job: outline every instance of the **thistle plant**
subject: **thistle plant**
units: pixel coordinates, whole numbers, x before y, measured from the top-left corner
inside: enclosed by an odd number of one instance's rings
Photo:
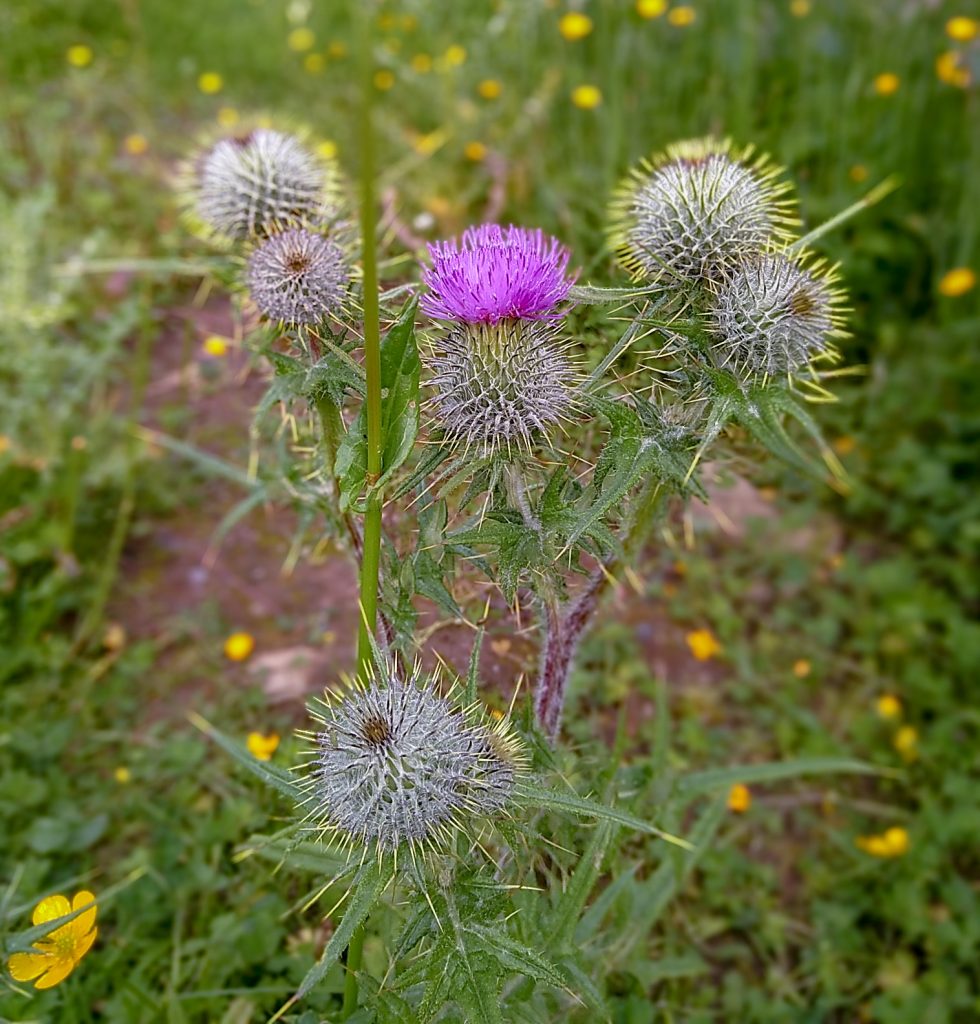
[[[674,779],[665,748],[655,757],[659,776],[639,780],[613,759],[601,775],[603,799],[586,798],[561,779],[588,770],[559,745],[569,675],[579,644],[611,582],[638,563],[653,529],[677,503],[705,494],[698,477],[705,454],[724,459],[730,426],[776,456],[842,487],[841,472],[804,402],[831,397],[826,384],[845,322],[835,270],[805,251],[822,233],[888,189],[798,240],[790,186],[775,163],[728,141],[705,139],[677,143],[636,169],[611,202],[609,239],[635,283],[614,289],[578,285],[569,248],[539,228],[482,224],[431,246],[419,265],[420,291],[397,309],[404,284],[382,292],[378,274],[369,18],[363,17],[359,251],[338,227],[339,174],[318,164],[297,137],[269,128],[217,143],[196,160],[193,208],[211,234],[237,250],[227,270],[251,301],[253,347],[268,358],[273,376],[258,419],[279,405],[300,442],[286,464],[258,464],[262,497],[277,493],[342,538],[358,569],[361,622],[354,675],[313,702],[302,763],[289,770],[266,766],[199,719],[216,741],[289,800],[295,815],[283,833],[257,841],[253,850],[319,874],[311,903],[341,888],[342,915],[318,961],[275,1019],[285,1019],[346,950],[345,990],[333,1019],[397,1020],[544,1020],[585,1003],[593,1020],[607,1013],[592,977],[596,960],[614,966],[624,949],[644,942],[669,891],[708,845],[723,804],[694,802],[772,765]],[[538,671],[526,699],[515,681],[508,711],[491,714],[478,668],[484,621],[494,604],[465,599],[462,579],[490,581],[505,598],[493,608],[537,623]],[[656,845],[643,850],[661,863],[648,879],[624,879],[636,926],[615,942],[601,935],[602,912],[583,916],[608,847],[621,828],[679,846],[689,859],[680,873]],[[473,626],[475,641],[468,669],[423,670],[415,627],[419,600],[434,602],[449,619]],[[381,912],[392,921],[389,972],[381,983],[365,975],[362,954],[366,926]],[[598,362],[590,371],[581,341],[581,307],[615,305],[620,315],[600,327]],[[692,820],[693,845],[649,823]],[[580,835],[570,823],[582,817],[597,823],[579,860]],[[591,928],[591,965],[580,955],[580,932]],[[361,287],[361,310],[347,299],[355,276]],[[419,309],[426,318],[421,353],[415,333]]]

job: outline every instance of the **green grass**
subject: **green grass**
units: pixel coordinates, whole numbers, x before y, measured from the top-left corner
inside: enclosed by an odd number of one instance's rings
[[[939,82],[933,67],[958,4],[823,2],[798,19],[784,2],[700,3],[691,27],[640,19],[623,0],[584,4],[596,27],[584,41],[567,43],[556,30],[561,7],[509,0],[497,4],[401,4],[378,35],[378,58],[398,83],[378,96],[380,186],[406,233],[439,238],[485,215],[545,226],[569,242],[586,280],[623,284],[602,246],[606,197],[633,161],[676,138],[714,131],[757,144],[791,169],[809,227],[832,215],[891,174],[902,188],[819,244],[842,268],[854,310],[845,356],[863,372],[839,383],[840,403],[821,412],[856,485],[845,497],[774,465],[753,483],[774,490],[773,513],[736,541],[705,525],[689,550],[682,522],[651,552],[647,587],[662,609],[650,635],[609,615],[583,650],[567,724],[586,780],[626,701],[648,710],[661,698],[672,713],[670,768],[696,770],[781,758],[847,754],[891,769],[881,776],[757,784],[745,815],[725,814],[716,838],[647,935],[615,959],[605,984],[617,1021],[966,1023],[980,1015],[976,744],[980,721],[975,702],[977,521],[978,291],[945,299],[937,283],[952,266],[980,267],[979,92]],[[214,131],[220,107],[306,121],[356,173],[355,60],[346,4],[314,4],[309,23],[326,67],[312,75],[288,46],[287,3],[39,2],[0,15],[0,58],[8,72],[0,128],[0,436],[0,767],[0,937],[24,929],[41,895],[89,886],[98,894],[142,871],[100,908],[100,941],[66,984],[34,997],[0,983],[0,1019],[81,1022],[263,1021],[295,989],[329,934],[320,919],[333,900],[300,910],[317,874],[274,870],[276,859],[237,855],[252,833],[275,829],[287,811],[187,726],[178,698],[188,680],[207,679],[194,708],[232,734],[294,725],[297,709],[273,710],[219,655],[229,624],[212,610],[178,609],[159,631],[114,651],[103,646],[105,602],[125,603],[129,583],[111,538],[135,544],[159,518],[210,517],[208,478],[133,441],[167,308],[193,302],[197,278],[58,274],[61,263],[198,256],[177,221],[168,180],[195,133]],[[604,868],[623,888],[605,890],[604,927],[623,931],[653,887],[654,848],[635,841],[614,844]],[[623,743],[650,815],[659,804],[655,717],[640,718]],[[894,749],[896,727],[874,711],[880,694],[895,693],[919,738],[913,762]],[[888,862],[863,854],[854,839],[897,825],[909,831],[909,852]],[[686,632],[712,629],[723,651],[705,667],[686,655]],[[309,1000],[307,1022],[335,1006],[344,980],[338,967]],[[403,241],[391,238],[384,254],[392,284],[413,274]],[[596,111],[577,110],[568,95],[581,82],[599,86],[604,100]],[[375,978],[386,970],[381,936],[369,934],[364,957]],[[68,68],[64,51],[82,42],[94,51],[91,66]],[[887,70],[901,78],[894,96],[876,96],[872,79]],[[195,84],[204,70],[222,74],[223,92],[206,97]],[[453,44],[466,47],[465,63],[439,71],[438,58]],[[468,162],[463,148],[473,140],[489,147],[488,160]],[[160,418],[178,427],[187,414],[176,397]],[[480,99],[477,84],[499,79],[499,99]],[[426,75],[410,68],[419,52],[438,59]],[[147,153],[127,154],[124,138],[145,135]],[[959,46],[980,79],[978,43]],[[297,743],[286,738],[275,759],[288,765]],[[686,835],[695,818],[661,824]]]

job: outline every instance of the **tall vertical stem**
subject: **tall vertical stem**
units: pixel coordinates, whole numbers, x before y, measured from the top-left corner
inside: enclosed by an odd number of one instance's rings
[[[372,36],[373,4],[363,1],[355,6],[359,23],[358,51],[360,56],[361,98],[360,139],[360,223],[363,252],[364,353],[366,378],[365,414],[367,431],[366,484],[370,489],[380,477],[382,465],[382,412],[378,276],[376,247],[377,219],[375,196],[375,159],[372,117],[373,95],[373,69]],[[363,677],[370,666],[372,655],[370,642],[376,626],[380,563],[382,510],[381,495],[375,494],[367,500],[364,522],[360,583],[361,619],[358,636],[358,673]],[[358,1002],[357,974],[362,964],[365,930],[362,924],[354,933],[348,947],[341,1019],[346,1020],[356,1011]]]

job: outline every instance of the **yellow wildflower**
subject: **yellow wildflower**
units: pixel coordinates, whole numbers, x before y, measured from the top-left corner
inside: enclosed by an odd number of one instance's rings
[[[502,85],[498,80],[492,79],[485,79],[479,83],[477,90],[478,94],[484,99],[491,100],[498,98],[502,92]]]
[[[694,23],[696,19],[696,12],[694,8],[690,6],[679,6],[670,10],[667,17],[670,24],[677,27],[687,27]]]
[[[258,732],[250,732],[247,737],[247,747],[250,753],[258,760],[269,761],[279,745],[281,739],[277,733],[262,734]]]
[[[208,95],[212,95],[221,91],[224,85],[222,76],[215,72],[203,72],[198,79],[198,87],[200,91]]]
[[[338,41],[330,43],[328,47],[328,54],[331,58],[338,59],[344,58],[347,54],[348,50],[347,46],[344,42]]]
[[[486,147],[482,142],[476,141],[471,141],[466,144],[464,148],[464,154],[467,159],[473,162],[480,162],[485,159],[487,151]]]
[[[797,659],[793,665],[793,674],[798,678],[803,679],[810,675],[812,667],[810,662],[805,659]]]
[[[602,94],[598,87],[588,84],[582,84],[573,89],[571,95],[571,99],[574,105],[580,109],[587,110],[592,110],[598,107],[602,101]]]
[[[395,76],[390,70],[382,69],[376,72],[373,79],[375,87],[379,90],[384,91],[390,90],[395,85]]]
[[[126,136],[123,142],[123,146],[126,152],[130,155],[137,156],[145,154],[148,150],[149,146],[148,140],[141,133],[133,133]]]
[[[426,156],[430,155],[438,150],[444,141],[444,135],[440,130],[428,133],[423,133],[416,135],[413,141],[413,148],[417,154]]]
[[[338,150],[337,144],[331,140],[322,140],[316,147],[316,152],[322,157],[329,160],[336,157]]]
[[[211,335],[206,338],[203,344],[203,348],[206,354],[213,357],[218,358],[225,356],[228,350],[228,345],[226,339],[216,335]]]
[[[326,59],[323,54],[317,53],[309,53],[304,58],[303,65],[305,70],[311,74],[318,74],[322,73],[326,66]]]
[[[903,759],[909,762],[914,761],[918,755],[918,733],[914,727],[907,725],[898,729],[893,739],[893,746]]]
[[[970,83],[970,71],[962,65],[961,54],[957,51],[952,50],[942,53],[936,60],[935,65],[936,75],[941,81],[959,88],[966,88]]]
[[[127,784],[131,781],[132,777],[130,769],[125,766],[118,766],[114,771],[114,777],[117,783],[123,785]]]
[[[858,848],[872,856],[883,858],[892,858],[904,855],[908,851],[910,844],[909,836],[907,830],[901,827],[896,826],[888,829],[883,834],[856,837],[855,842]]]
[[[873,81],[873,86],[876,93],[881,96],[889,96],[894,94],[900,87],[900,79],[895,73],[889,72],[885,72],[876,76]]]
[[[964,16],[957,16],[948,20],[946,24],[946,32],[950,39],[960,42],[968,42],[974,39],[980,31],[980,23],[976,19]]]
[[[432,69],[433,62],[431,56],[426,53],[419,53],[414,55],[411,61],[411,67],[416,73],[423,74],[429,73]]]
[[[461,65],[465,62],[467,53],[464,47],[455,44],[449,46],[444,53],[443,58],[448,66],[452,67]]]
[[[287,38],[287,44],[289,48],[295,52],[304,52],[312,49],[315,43],[315,35],[308,27],[300,27],[291,31]]]
[[[223,106],[217,111],[217,119],[219,124],[223,127],[232,127],[239,121],[239,115],[237,110],[231,107]]]
[[[45,898],[35,908],[32,919],[35,926],[47,923],[92,904],[89,908],[67,923],[53,930],[33,944],[33,952],[14,953],[8,960],[8,968],[13,979],[20,982],[33,981],[36,989],[43,990],[53,987],[67,978],[94,943],[97,933],[95,922],[97,911],[94,894],[84,890],[75,894],[70,905],[67,898],[60,894]]]
[[[851,167],[848,173],[851,180],[856,183],[861,183],[867,179],[869,175],[867,167],[861,164],[856,164]]]
[[[893,694],[887,693],[878,697],[875,704],[876,713],[881,718],[887,720],[891,720],[899,718],[902,713],[902,705],[900,699]]]
[[[745,785],[741,783],[736,783],[730,788],[727,800],[727,805],[730,810],[736,813],[744,813],[751,807],[751,794],[749,788]]]
[[[11,439],[5,435],[0,435],[0,456],[8,451],[9,451],[12,446]]]
[[[230,635],[226,640],[224,646],[224,654],[230,661],[244,661],[249,657],[254,649],[255,643],[254,637],[246,632],[237,632]]]
[[[593,28],[593,21],[586,15],[579,12],[568,12],[561,17],[558,24],[560,34],[568,41],[577,41],[583,39],[591,33]]]
[[[959,297],[970,291],[976,285],[976,274],[970,267],[958,267],[947,272],[940,281],[938,288],[940,293],[946,297]]]
[[[637,14],[642,18],[647,19],[653,19],[661,16],[666,12],[668,5],[667,0],[637,0],[636,7]]]
[[[722,651],[722,647],[712,632],[708,629],[701,629],[687,633],[686,641],[693,656],[700,661],[707,661]]]
[[[92,62],[94,55],[93,50],[88,46],[84,44],[78,44],[70,46],[66,52],[66,60],[72,66],[78,68],[83,68],[87,66]]]
[[[808,16],[811,11],[811,5],[810,0],[791,0],[790,7],[790,12],[794,17],[801,18]]]

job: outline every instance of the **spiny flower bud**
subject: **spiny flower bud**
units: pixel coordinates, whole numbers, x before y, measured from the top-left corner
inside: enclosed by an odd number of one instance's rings
[[[453,241],[438,242],[427,247],[434,266],[423,270],[422,279],[430,291],[421,298],[421,308],[431,317],[477,323],[495,323],[504,318],[557,319],[563,314],[556,309],[566,298],[573,282],[567,271],[570,254],[555,238],[547,236],[540,230],[530,230],[513,226],[503,229],[497,224],[485,224],[465,230],[460,243]]]
[[[491,323],[459,323],[439,342],[437,352],[429,359],[434,373],[429,382],[435,390],[435,413],[450,443],[476,447],[488,454],[515,444],[528,450],[536,437],[566,417],[573,406],[576,375],[556,326],[542,321],[509,319]]]
[[[746,260],[715,286],[712,306],[708,314],[708,329],[713,338],[712,345],[722,367],[730,367],[741,375],[791,375],[820,355],[834,353],[833,338],[840,335],[842,293],[834,287],[836,275],[819,263],[808,265],[804,257],[794,259],[772,251]]]
[[[789,185],[779,180],[781,171],[764,156],[755,156],[752,148],[735,152],[730,141],[709,138],[676,143],[636,168],[620,188],[612,203],[610,241],[624,267],[637,278],[670,278],[677,282],[704,283],[714,279],[751,253],[764,250],[771,240],[788,240],[795,221],[792,216],[793,204],[788,197]]]
[[[251,298],[262,313],[271,320],[293,325],[317,323],[331,313],[336,313],[343,303],[350,276],[347,260],[342,248],[331,240],[304,228],[294,228],[269,236],[256,247],[249,257],[246,272],[246,280]]]
[[[300,224],[319,225],[335,217],[338,198],[338,174],[332,160],[312,152],[296,136],[260,126],[243,134],[220,139],[185,168],[187,202],[191,213],[200,219],[202,230],[221,242],[241,241],[266,235],[285,226]]]
[[[504,810],[513,798],[518,776],[525,768],[523,751],[505,720],[491,723],[475,708],[463,709],[450,697],[439,695],[434,677],[422,677],[417,665],[410,679],[403,681],[393,676],[353,686],[341,697],[329,696],[310,710],[321,728],[307,736],[314,742],[305,785],[308,828],[348,846],[373,846],[380,851],[397,851],[401,846],[437,848],[478,820]]]

